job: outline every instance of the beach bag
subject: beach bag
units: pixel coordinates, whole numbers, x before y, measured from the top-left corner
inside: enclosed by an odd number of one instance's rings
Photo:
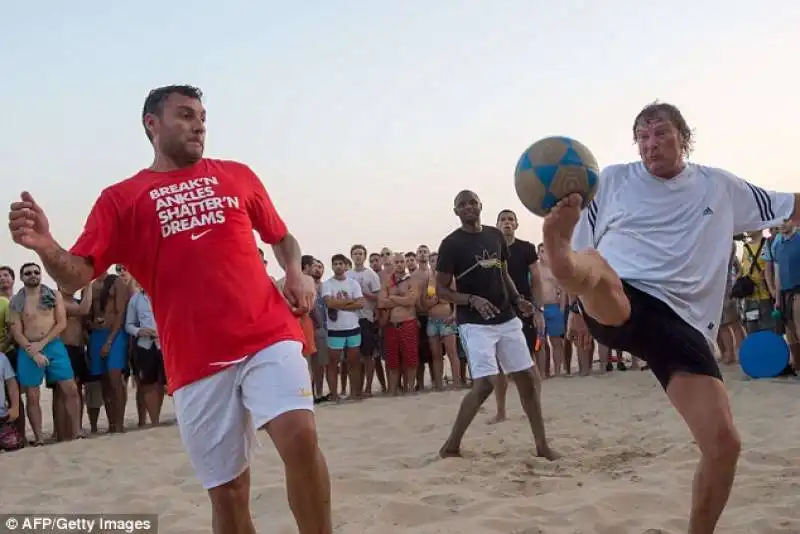
[[[0,419],[0,450],[13,451],[22,448],[23,444],[22,440],[13,423],[9,422],[7,418]]]
[[[748,244],[743,245],[745,252],[750,255],[751,263],[748,273],[737,278],[732,287],[730,293],[730,297],[736,299],[743,299],[752,296],[756,290],[756,286],[752,278],[753,270],[761,268],[757,263],[766,240],[762,239],[754,256]]]

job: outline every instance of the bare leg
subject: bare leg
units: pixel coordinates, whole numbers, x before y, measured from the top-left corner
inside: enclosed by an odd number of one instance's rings
[[[140,384],[139,387],[142,391],[143,401],[146,411],[152,425],[158,425],[160,422],[160,413],[163,402],[164,394],[165,394],[163,385],[159,383],[144,385]]]
[[[375,373],[375,360],[374,355],[369,355],[364,357],[364,385],[363,392],[364,396],[368,397],[372,397],[372,392],[373,380]]]
[[[60,397],[63,402],[64,408],[64,430],[67,434],[61,439],[71,440],[80,436],[80,397],[77,386],[74,380],[70,379],[59,382],[55,387],[60,390]]]
[[[356,347],[347,347],[345,351],[350,384],[350,393],[349,397],[358,400],[362,399],[363,383],[360,348]]]
[[[460,456],[460,446],[464,435],[477,414],[480,408],[493,391],[493,387],[491,377],[482,377],[484,378],[473,379],[473,385],[471,390],[467,393],[462,401],[457,417],[452,428],[451,433],[442,447],[439,452],[441,457]]]
[[[69,433],[67,424],[66,426],[67,416],[65,406],[63,400],[63,396],[58,387],[52,388],[52,402],[53,432],[52,438],[59,442],[64,441]]]
[[[126,389],[121,370],[109,370],[107,375],[109,386],[109,391],[112,401],[112,407],[106,411],[111,414],[110,425],[110,431],[115,432],[124,432],[124,426],[125,404],[126,393]],[[113,421],[113,427],[111,424]]]
[[[667,395],[686,422],[701,452],[701,459],[696,471],[693,483],[692,507],[689,526],[689,534],[712,534],[728,499],[732,487],[741,446],[739,435],[734,425],[729,400],[723,384],[714,377],[679,373],[673,376],[667,388]]]
[[[318,445],[317,432],[313,412],[302,410],[295,410],[283,414],[266,425],[266,429],[273,441],[284,463],[289,504],[296,521],[299,534],[332,534],[331,503],[331,493],[329,475],[325,459]]]
[[[600,373],[604,374],[608,371],[608,367],[610,363],[611,350],[610,348],[598,343],[598,350]]]
[[[341,356],[341,351],[329,349],[329,356],[330,360],[326,370],[326,377],[331,400],[335,401],[339,399],[338,390],[338,382],[339,364]]]
[[[148,412],[145,397],[146,395],[145,390],[138,378],[139,377],[133,376],[133,382],[136,388],[136,396],[135,394],[138,422],[138,427],[144,427],[147,423],[147,416]]]
[[[348,362],[342,357],[343,351],[335,351],[337,359],[340,363],[340,377],[341,387],[340,391],[342,395],[347,395],[347,387],[349,375],[349,369]],[[334,357],[333,350],[330,358]]]
[[[312,359],[312,375],[313,385],[315,393],[315,397],[319,398],[323,397],[323,392],[326,370],[326,366],[319,363],[319,358],[315,355]]]
[[[564,368],[564,337],[549,337],[554,371],[554,376],[560,376],[562,371]]]
[[[447,335],[442,340],[446,354],[449,360],[451,375],[454,389],[463,386],[464,381],[463,376],[461,373],[461,367],[458,355],[457,338],[455,335]]]
[[[250,493],[250,473],[249,469],[233,480],[220,486],[212,488],[208,492],[212,507],[212,534],[256,534],[256,530],[252,520],[249,507]]]
[[[566,376],[571,376],[572,372],[573,344],[568,339],[564,339],[564,357]]]
[[[382,355],[379,355],[374,358],[375,368],[375,373],[382,390],[385,393],[387,390],[388,384],[384,367],[383,362]]]
[[[537,449],[537,455],[552,460],[560,459],[560,455],[551,449],[547,441],[541,406],[540,391],[537,390],[536,378],[534,368],[514,373],[511,375],[515,382],[523,409],[529,421],[536,445]]]
[[[28,409],[28,416],[34,436],[35,441],[39,443],[43,443],[42,426],[42,414],[40,402],[40,387],[30,387],[26,388],[26,397]]]
[[[493,418],[489,420],[489,424],[495,424],[507,420],[506,402],[507,398],[508,381],[506,375],[502,372],[491,379],[494,387],[494,393],[496,401],[496,405],[497,409],[496,414]]]
[[[440,336],[432,336],[427,339],[431,354],[432,376],[433,387],[437,391],[444,391],[443,374],[444,366],[443,357],[442,342]]]
[[[719,349],[721,354],[720,362],[726,365],[733,363],[734,339],[733,335],[728,325],[721,325],[719,329],[717,340]]]

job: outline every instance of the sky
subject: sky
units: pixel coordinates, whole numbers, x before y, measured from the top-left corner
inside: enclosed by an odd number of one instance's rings
[[[800,1],[684,0],[657,3],[628,0],[542,2],[537,0],[471,0],[403,1],[308,0],[304,2],[195,0],[116,2],[10,2],[3,10],[4,28],[0,35],[0,99],[4,104],[0,141],[2,172],[0,199],[6,206],[26,188],[48,213],[53,234],[64,247],[72,246],[99,191],[151,164],[152,152],[140,122],[141,107],[150,88],[186,82],[202,88],[208,113],[206,156],[243,161],[256,171],[304,252],[328,260],[358,242],[373,251],[385,246],[404,252],[424,243],[434,248],[459,223],[451,210],[456,192],[472,188],[483,200],[485,223],[493,224],[500,209],[513,208],[520,216],[519,238],[539,242],[542,220],[525,211],[514,193],[513,170],[519,155],[535,140],[550,135],[566,135],[587,144],[602,166],[637,159],[630,128],[639,109],[656,99],[677,104],[696,133],[693,161],[723,168],[768,189],[798,190],[800,108],[797,104]],[[35,255],[14,245],[6,229],[0,233],[0,262],[17,268]],[[271,261],[271,275],[282,275]]]

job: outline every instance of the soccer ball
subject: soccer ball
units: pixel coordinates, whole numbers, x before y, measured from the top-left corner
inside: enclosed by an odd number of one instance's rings
[[[578,141],[565,137],[554,136],[542,139],[532,144],[521,156],[515,169],[515,188],[521,202],[529,211],[544,218],[559,200],[572,193],[579,193],[583,198],[583,207],[586,207],[596,194],[599,178],[599,169],[597,161],[588,148]]]

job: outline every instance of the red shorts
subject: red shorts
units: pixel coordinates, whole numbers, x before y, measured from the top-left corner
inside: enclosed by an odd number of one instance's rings
[[[384,352],[386,363],[386,367],[391,370],[405,369],[417,367],[419,363],[419,338],[418,331],[419,327],[416,319],[411,319],[398,324],[388,323],[384,329]]]

